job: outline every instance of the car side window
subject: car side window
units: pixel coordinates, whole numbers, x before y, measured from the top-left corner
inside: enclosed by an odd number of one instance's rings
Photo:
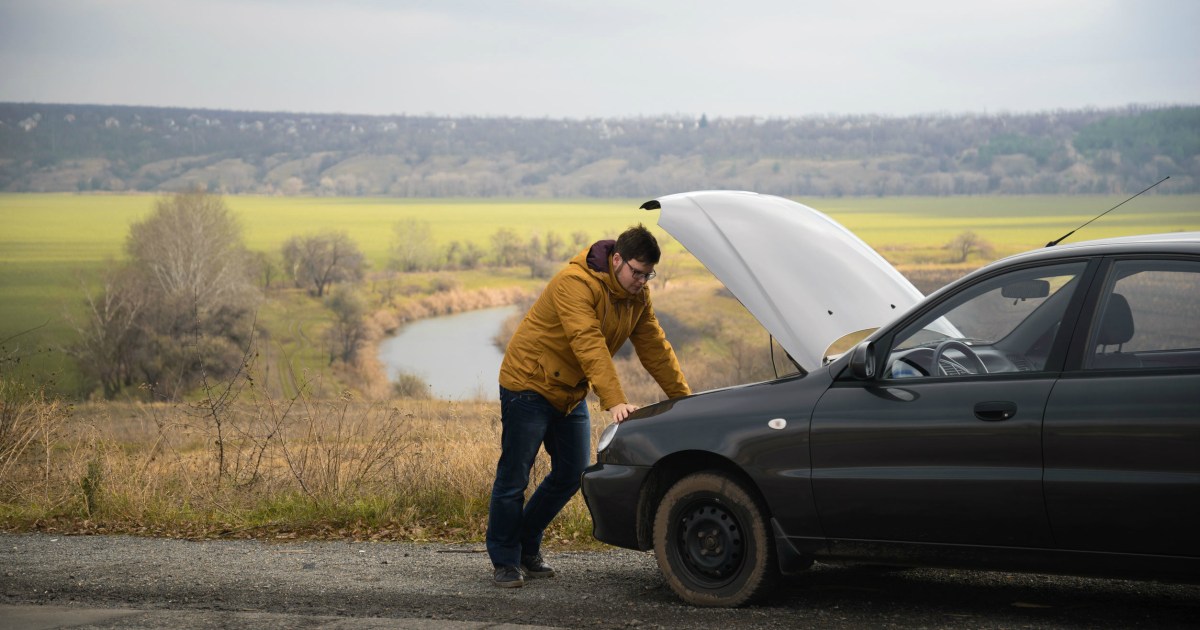
[[[1085,369],[1139,369],[1200,367],[1200,262],[1180,261],[1118,261],[1113,267],[1090,332]]]
[[[968,287],[944,301],[920,319],[899,332],[885,364],[884,378],[940,377],[1015,372],[1040,371],[1044,368],[1068,305],[1086,265],[1083,261],[1009,272]]]

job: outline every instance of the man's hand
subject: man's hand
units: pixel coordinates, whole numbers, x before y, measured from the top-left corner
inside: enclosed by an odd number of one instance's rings
[[[611,412],[613,422],[619,423],[625,420],[631,413],[639,408],[638,406],[626,403],[622,403],[612,407],[607,411]]]

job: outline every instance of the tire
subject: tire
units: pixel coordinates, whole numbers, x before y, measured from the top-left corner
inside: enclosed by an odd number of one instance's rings
[[[656,509],[653,533],[654,550],[659,568],[673,591],[684,601],[697,606],[736,607],[765,596],[777,583],[779,574],[773,539],[770,535],[765,510],[749,491],[732,478],[716,471],[691,474],[676,482],[665,494]]]

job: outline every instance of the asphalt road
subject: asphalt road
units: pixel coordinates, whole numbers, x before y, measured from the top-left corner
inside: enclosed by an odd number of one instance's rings
[[[985,572],[920,569],[890,571],[823,565],[786,582],[776,595],[761,605],[733,610],[700,609],[681,604],[664,584],[651,555],[623,550],[547,554],[560,576],[530,582],[522,589],[498,589],[491,584],[489,564],[480,546],[387,543],[234,541],[190,541],[112,536],[64,536],[40,534],[0,534],[0,628],[73,627],[96,628],[202,627],[241,628],[492,628],[500,624],[550,627],[661,628],[864,628],[1200,628],[1200,586]]]

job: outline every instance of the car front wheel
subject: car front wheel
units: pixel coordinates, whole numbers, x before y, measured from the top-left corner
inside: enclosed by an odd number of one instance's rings
[[[669,584],[679,597],[694,605],[727,607],[738,606],[766,594],[775,584],[778,574],[773,540],[769,536],[765,511],[751,493],[735,480],[716,471],[691,474],[676,482],[666,493],[657,507],[653,531],[654,547],[658,565]]]

